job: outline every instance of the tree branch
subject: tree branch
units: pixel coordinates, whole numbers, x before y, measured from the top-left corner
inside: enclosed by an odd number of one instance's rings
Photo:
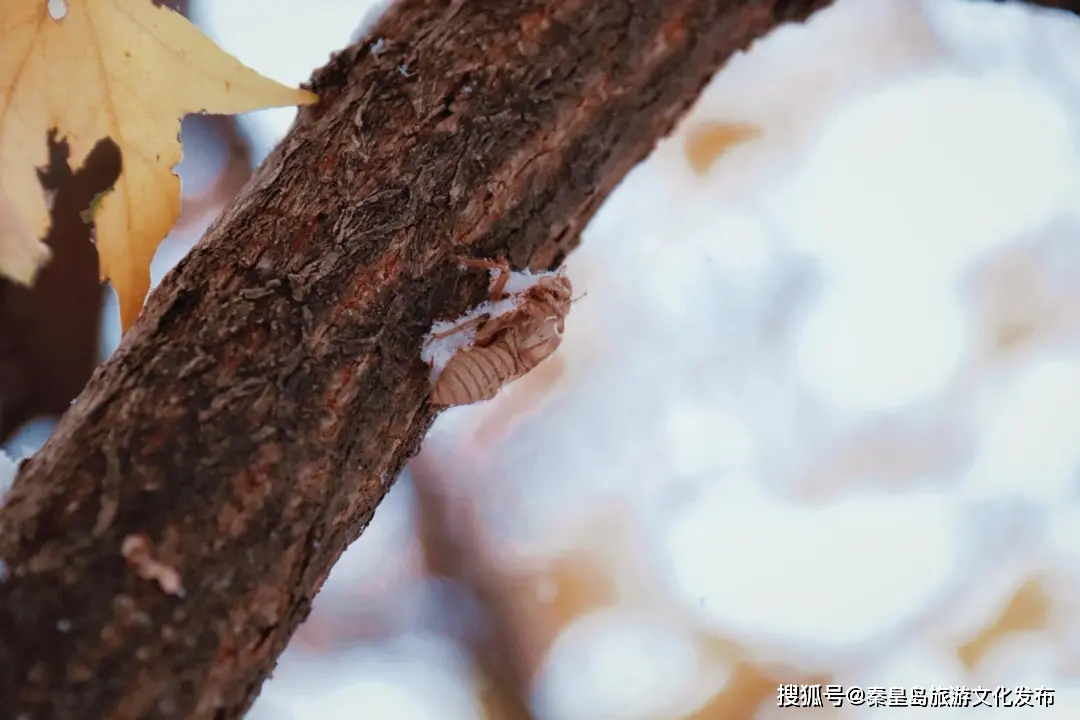
[[[507,256],[515,266],[553,267],[575,246],[580,231],[613,187],[667,133],[725,59],[782,21],[801,19],[830,0],[473,0],[403,0],[385,15],[366,39],[338,54],[312,78],[321,103],[302,110],[295,126],[232,205],[152,295],[140,319],[64,417],[43,449],[24,465],[0,513],[0,554],[9,572],[0,585],[0,708],[12,718],[239,718],[249,706],[337,557],[370,521],[375,508],[433,421],[426,368],[419,359],[420,340],[434,320],[455,317],[485,296],[486,275],[458,270],[448,255]],[[170,590],[176,571],[182,591]]]
[[[1080,15],[1080,0],[1021,0],[1022,2],[1047,8],[1063,10]],[[1005,0],[991,0],[994,2],[1002,2]]]

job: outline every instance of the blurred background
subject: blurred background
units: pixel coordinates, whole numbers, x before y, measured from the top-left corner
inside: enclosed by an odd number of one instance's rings
[[[362,536],[339,562],[249,716],[252,720],[419,719],[647,720],[902,717],[923,707],[780,708],[779,685],[1012,689],[1052,688],[1054,705],[1037,716],[1080,718],[1080,190],[1080,17],[1016,4],[952,0],[840,0],[802,26],[785,26],[729,62],[681,124],[603,205],[567,265],[578,294],[559,353],[488,403],[445,412]],[[376,17],[385,3],[350,0],[194,0],[176,4],[226,49],[265,75],[298,84]],[[155,283],[186,252],[288,128],[295,109],[233,117],[189,117],[183,127],[184,213],[154,261]],[[47,436],[53,420],[42,417],[10,430],[5,448],[14,459],[34,451]],[[118,311],[109,291],[100,323],[100,359],[119,340]],[[967,709],[937,708],[933,717],[951,717]],[[979,718],[1016,710],[981,708]]]

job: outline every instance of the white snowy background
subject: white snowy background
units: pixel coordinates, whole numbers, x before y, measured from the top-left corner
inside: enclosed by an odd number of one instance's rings
[[[251,720],[456,719],[495,717],[487,680],[457,641],[475,619],[455,581],[432,579],[424,569],[418,482],[446,497],[466,554],[507,604],[519,661],[533,674],[528,700],[539,720],[789,717],[797,710],[777,707],[777,684],[819,682],[867,686],[1042,686],[1055,689],[1056,705],[1037,716],[1075,718],[1080,710],[1080,336],[1080,18],[1025,6],[956,0],[841,0],[803,26],[786,26],[730,61],[679,128],[610,196],[567,264],[578,294],[558,355],[488,404],[446,412],[431,433],[419,462],[395,486],[365,534],[342,559],[252,712]],[[195,1],[193,18],[239,59],[282,82],[303,82],[378,4],[349,0]],[[698,139],[712,123],[751,123],[762,131],[700,172]],[[258,161],[285,133],[295,111],[275,109],[242,118]],[[166,241],[153,266],[156,281],[196,239],[212,216]],[[814,718],[902,717],[925,709],[801,710]],[[14,457],[32,451],[49,428],[40,422],[7,446]],[[190,144],[182,170],[186,195],[203,182]],[[115,305],[107,308],[109,348],[116,339]]]

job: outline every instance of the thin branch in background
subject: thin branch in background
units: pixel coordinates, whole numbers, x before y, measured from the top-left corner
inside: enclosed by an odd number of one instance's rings
[[[417,526],[427,568],[432,576],[450,579],[459,584],[480,607],[485,625],[484,630],[459,639],[469,651],[483,678],[482,698],[489,720],[533,720],[527,699],[531,678],[520,648],[520,637],[505,611],[505,598],[499,597],[498,584],[491,575],[492,570],[480,560],[485,553],[481,542],[474,534],[475,523],[463,514],[467,509],[456,506],[442,477],[432,462],[422,452],[409,466],[417,497]]]
[[[237,117],[230,115],[196,115],[185,119],[198,130],[210,135],[225,148],[225,156],[211,186],[197,195],[184,195],[180,215],[173,228],[173,232],[201,223],[208,214],[217,213],[233,198],[250,179],[253,173],[250,145],[239,129]]]

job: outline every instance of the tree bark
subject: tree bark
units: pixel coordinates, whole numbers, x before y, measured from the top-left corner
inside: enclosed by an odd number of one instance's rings
[[[170,717],[236,719],[248,708],[341,551],[360,534],[434,419],[426,368],[419,359],[420,340],[435,320],[453,318],[484,298],[487,275],[459,270],[449,255],[506,256],[515,267],[553,268],[573,248],[583,227],[614,186],[666,134],[725,60],[782,21],[803,19],[830,0],[403,0],[385,15],[366,38],[337,55],[312,78],[320,103],[301,110],[297,123],[226,212],[153,293],[140,319],[63,418],[44,448],[24,464],[0,514],[0,556],[8,571],[0,586],[0,715],[31,720]]]

